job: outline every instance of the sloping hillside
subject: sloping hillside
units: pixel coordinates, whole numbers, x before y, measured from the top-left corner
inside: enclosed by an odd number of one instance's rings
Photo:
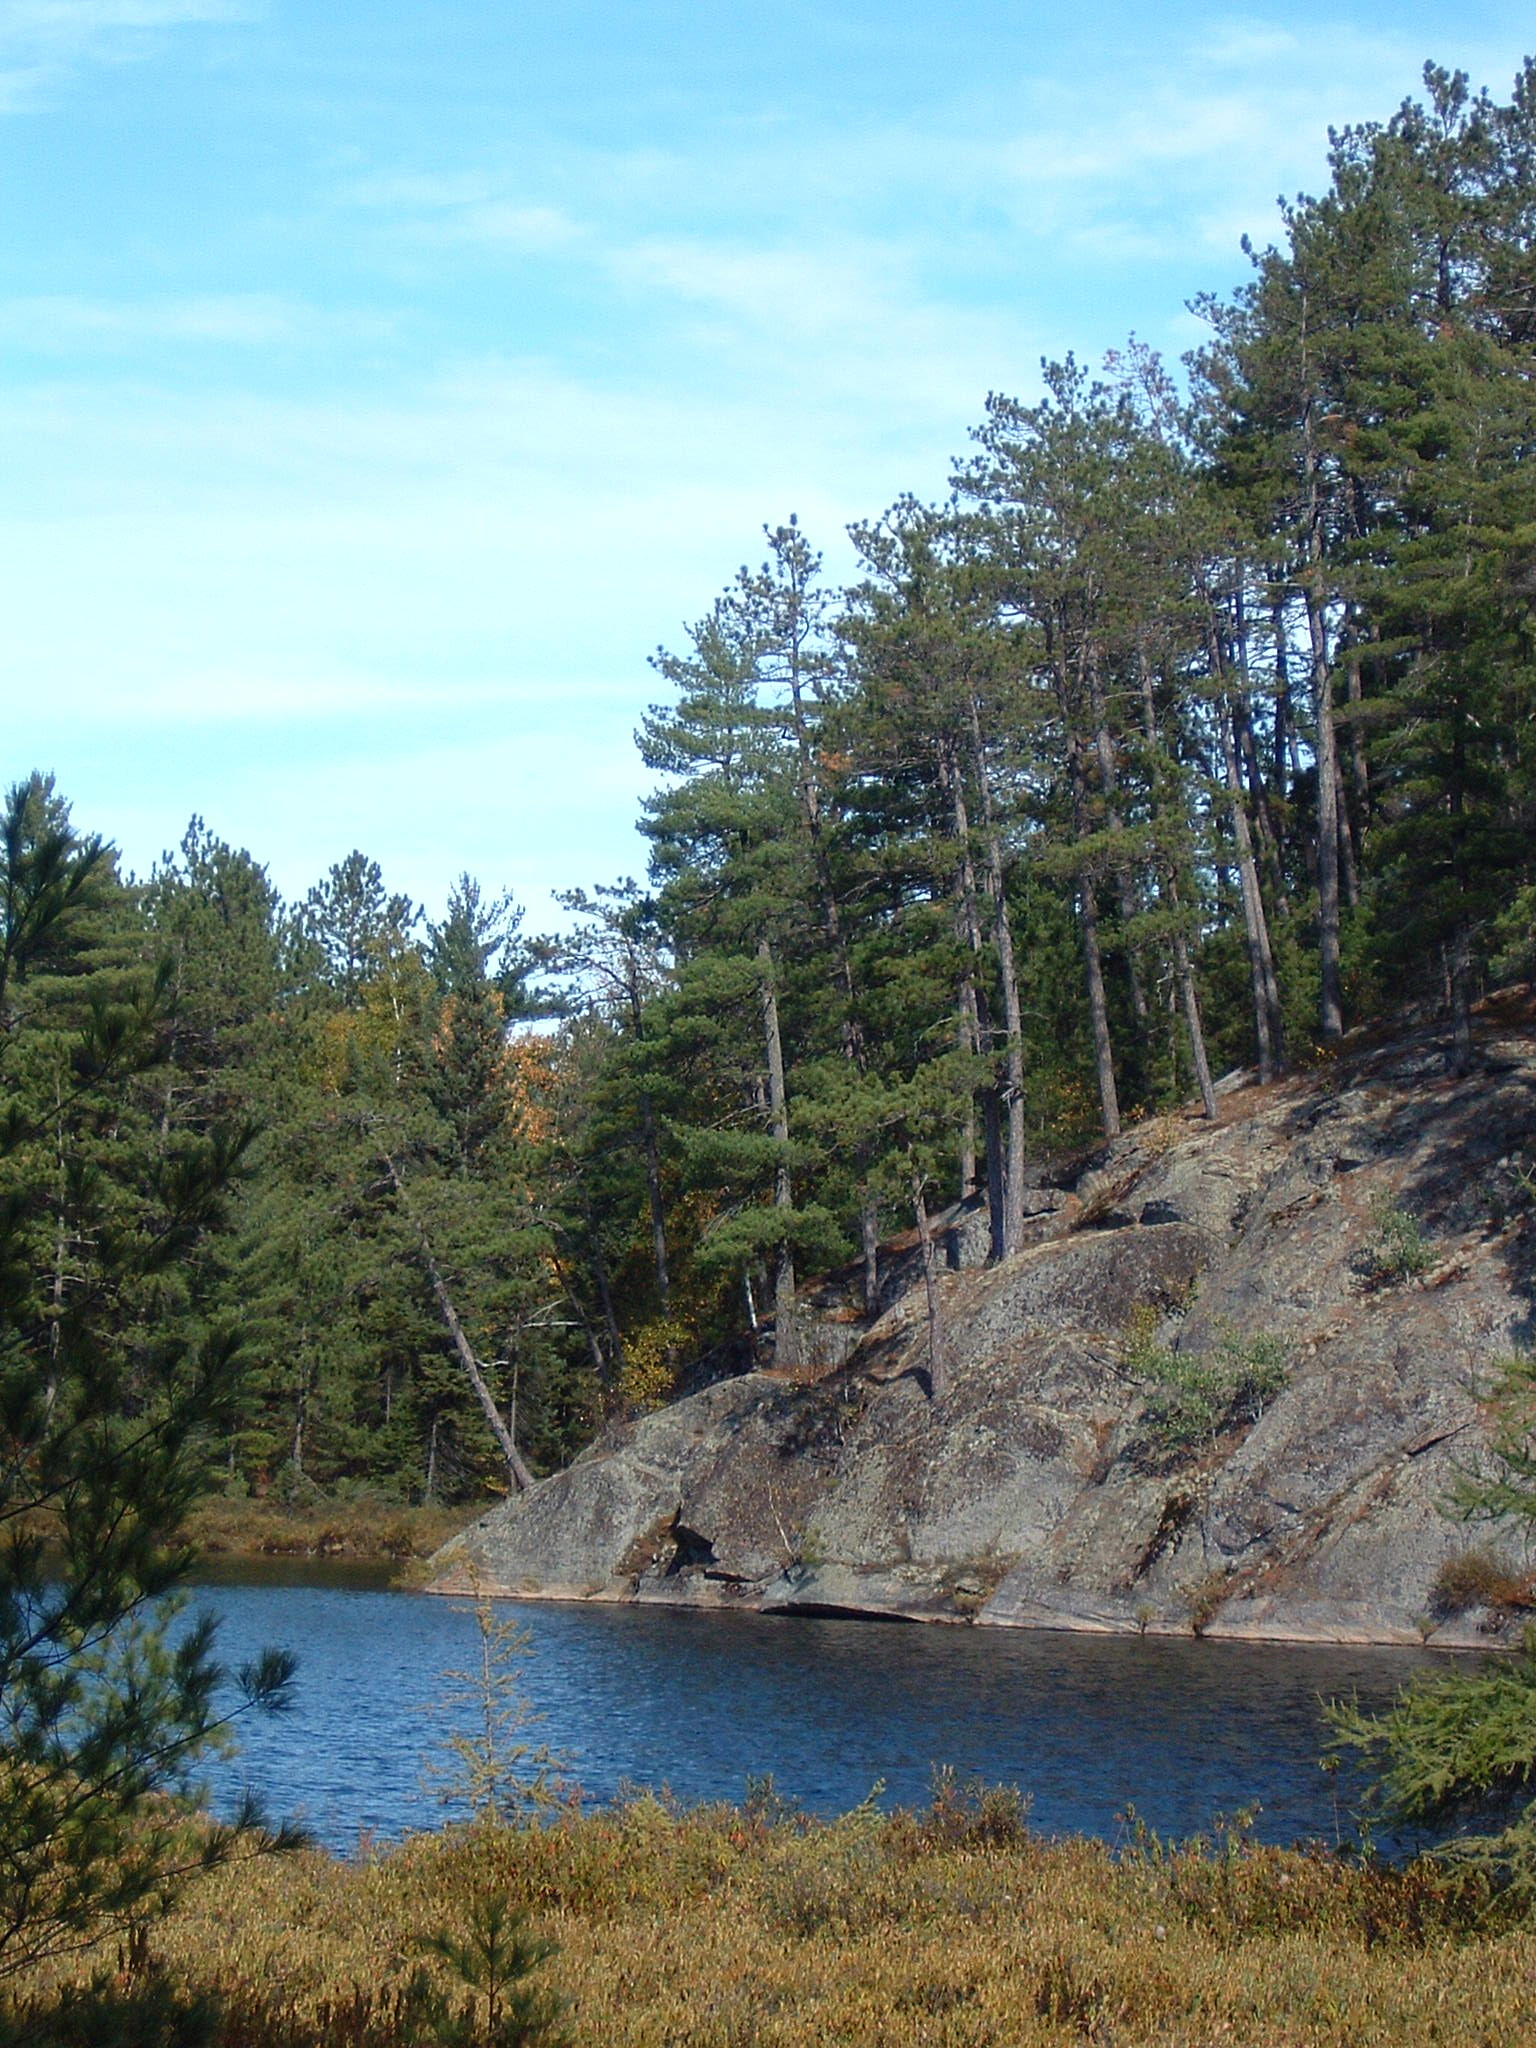
[[[1073,1628],[1184,1631],[1291,1639],[1468,1642],[1513,1625],[1488,1611],[1447,1612],[1434,1587],[1447,1559],[1502,1532],[1470,1531],[1442,1511],[1457,1474],[1485,1454],[1487,1419],[1477,1400],[1496,1358],[1536,1337],[1536,1207],[1520,1168],[1536,1160],[1536,1031],[1527,994],[1485,1008],[1473,1076],[1450,1078],[1441,1036],[1428,1032],[1350,1048],[1327,1066],[1272,1087],[1231,1089],[1219,1125],[1171,1117],[1141,1126],[1041,1193],[1034,1244],[999,1266],[945,1274],[940,1284],[948,1382],[937,1400],[928,1395],[925,1292],[909,1287],[839,1363],[808,1384],[760,1372],[724,1382],[612,1432],[563,1472],[495,1510],[438,1555],[436,1590],[479,1583],[509,1593]]]

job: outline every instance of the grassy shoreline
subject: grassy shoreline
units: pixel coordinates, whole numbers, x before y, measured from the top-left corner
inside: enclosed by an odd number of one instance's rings
[[[236,1499],[216,1494],[200,1501],[188,1520],[188,1536],[205,1555],[226,1557],[322,1557],[399,1563],[425,1559],[483,1511],[483,1507],[413,1507],[374,1501],[322,1501],[292,1507],[269,1499]]]
[[[530,1981],[564,2000],[568,2040],[611,2048],[801,2048],[810,2041],[901,2048],[1097,2042],[1120,2048],[1339,2048],[1493,2048],[1536,2037],[1536,1959],[1529,1929],[1423,1864],[1396,1871],[1255,1845],[1241,1834],[1173,1850],[1135,1833],[1119,1850],[1080,1838],[1049,1842],[1032,1834],[1012,1796],[941,1789],[928,1813],[884,1815],[868,1807],[828,1823],[782,1813],[771,1801],[681,1811],[653,1798],[524,1828],[484,1825],[419,1836],[348,1862],[318,1853],[253,1862],[201,1878],[150,1936],[114,1995],[218,2001],[220,2048],[379,2048],[449,2038],[413,2019],[408,1984],[423,1968],[452,2007],[477,2014],[472,2040],[484,2040],[484,2000],[430,1950],[434,1935],[462,1940],[497,1901],[558,1947]],[[49,1991],[24,2019],[45,2042]]]

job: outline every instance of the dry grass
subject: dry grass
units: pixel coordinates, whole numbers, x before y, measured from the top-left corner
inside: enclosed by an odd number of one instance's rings
[[[1238,1843],[1168,1854],[1145,1842],[1116,1857],[1092,1841],[1047,1844],[1029,1835],[1005,1800],[949,1799],[921,1818],[861,1813],[816,1826],[735,1808],[678,1813],[652,1800],[547,1826],[416,1836],[397,1849],[345,1864],[318,1854],[214,1874],[154,1931],[153,1948],[173,1981],[222,1993],[230,2048],[317,2042],[388,2048],[405,2041],[399,1996],[433,1932],[466,1930],[477,1902],[505,1898],[560,1948],[539,1975],[568,1998],[574,2040],[618,2048],[911,2044],[1101,2043],[1120,2048],[1261,2044],[1266,2048],[1475,2048],[1536,2039],[1536,1943],[1423,1868],[1397,1874]]]
[[[1431,1591],[1430,1610],[1435,1619],[1452,1618],[1482,1606],[1499,1613],[1528,1609],[1536,1604],[1536,1584],[1531,1573],[1516,1569],[1502,1554],[1481,1546],[1454,1554],[1441,1566]]]
[[[195,1545],[210,1555],[301,1555],[402,1560],[429,1556],[484,1508],[405,1507],[385,1502],[354,1501],[291,1507],[268,1501],[210,1496],[199,1503],[190,1518],[188,1532]]]

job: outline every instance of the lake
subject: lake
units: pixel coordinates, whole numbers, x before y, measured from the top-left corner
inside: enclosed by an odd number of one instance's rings
[[[1117,1837],[1130,1804],[1162,1836],[1186,1836],[1257,1801],[1256,1832],[1265,1840],[1334,1839],[1333,1785],[1318,1763],[1323,1737],[1320,1697],[1352,1693],[1381,1704],[1431,1656],[1417,1651],[1296,1648],[1209,1642],[527,1603],[498,1606],[529,1631],[523,1688],[543,1719],[531,1735],[562,1754],[589,1798],[603,1803],[632,1785],[668,1790],[684,1801],[743,1798],[748,1776],[773,1775],[778,1793],[824,1815],[854,1807],[883,1780],[882,1804],[925,1805],[936,1765],[1021,1788],[1041,1831]],[[269,1643],[292,1649],[299,1661],[295,1706],[288,1714],[245,1721],[239,1758],[210,1772],[217,1806],[248,1784],[273,1812],[298,1813],[325,1844],[345,1854],[367,1839],[440,1824],[444,1811],[422,1787],[424,1761],[441,1750],[449,1728],[431,1708],[445,1690],[444,1674],[478,1655],[478,1630],[469,1604],[388,1589],[367,1569],[242,1566],[229,1582],[198,1587],[194,1602],[221,1615],[220,1653],[233,1666]]]

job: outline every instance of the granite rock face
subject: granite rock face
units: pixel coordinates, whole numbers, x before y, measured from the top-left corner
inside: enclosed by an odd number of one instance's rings
[[[1016,1625],[1340,1641],[1485,1643],[1516,1626],[1507,1616],[1433,1614],[1433,1582],[1446,1559],[1480,1541],[1523,1559],[1509,1532],[1470,1531],[1443,1512],[1457,1476],[1487,1453],[1482,1391],[1498,1355],[1536,1341],[1536,1207],[1519,1174],[1536,1159],[1536,1038],[1527,1001],[1482,1018],[1477,1072],[1456,1081],[1433,1034],[1345,1052],[1327,1068],[1274,1086],[1224,1089],[1221,1123],[1163,1117],[1106,1147],[1031,1204],[1033,1242],[1003,1263],[944,1272],[939,1284],[948,1385],[930,1399],[925,1294],[910,1283],[871,1326],[838,1319],[835,1339],[810,1347],[815,1377],[749,1373],[613,1430],[567,1469],[493,1511],[438,1555],[435,1584],[552,1598],[599,1598]],[[1168,1445],[1147,1405],[1154,1390],[1131,1330],[1178,1361],[1218,1358],[1262,1335],[1284,1362],[1286,1385],[1195,1444]],[[954,1226],[973,1256],[974,1217]]]

